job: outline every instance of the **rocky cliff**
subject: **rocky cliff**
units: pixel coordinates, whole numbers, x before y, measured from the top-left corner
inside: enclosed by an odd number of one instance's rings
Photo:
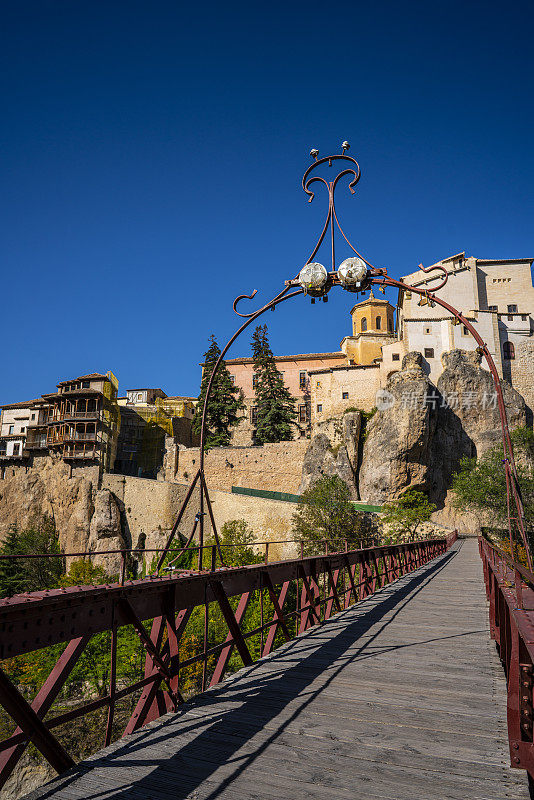
[[[443,487],[448,486],[461,456],[480,456],[488,449],[501,441],[501,424],[493,380],[490,373],[481,367],[481,353],[454,350],[442,355],[444,370],[437,382],[437,405],[438,418],[432,445],[432,464],[431,493],[439,503],[443,498]],[[523,397],[504,380],[501,384],[510,430],[526,424],[526,406]]]
[[[14,771],[3,788],[1,796],[3,800],[22,800],[29,794],[57,776],[56,771],[38,755],[31,755],[26,751],[22,756]]]
[[[436,503],[438,510],[433,516],[436,522],[453,527],[459,527],[467,532],[478,533],[481,524],[488,523],[477,516],[458,511],[452,504],[453,497],[449,490],[453,474],[457,470],[462,456],[478,457],[494,445],[501,442],[501,425],[493,380],[489,372],[481,367],[481,355],[477,352],[454,350],[443,355],[444,370],[437,383],[437,393],[439,398],[437,423],[432,443],[429,483],[429,497]],[[510,430],[527,424],[527,407],[522,396],[503,379],[501,385]]]
[[[359,499],[357,484],[358,454],[358,445],[361,427],[361,412],[346,412],[340,420],[331,420],[317,425],[304,458],[302,473],[302,479],[299,489],[299,495],[310,487],[321,477],[337,475],[342,478],[349,487],[353,498]]]
[[[345,430],[338,450],[332,445],[332,431],[319,432],[312,440],[305,459],[301,491],[323,475],[337,474],[348,483],[354,496],[372,504],[381,504],[412,489],[424,490],[438,507],[435,518],[439,523],[453,527],[459,524],[465,529],[475,532],[481,521],[473,516],[458,513],[452,506],[450,488],[452,478],[463,456],[479,456],[501,440],[500,420],[492,376],[482,367],[480,353],[455,350],[443,355],[444,370],[435,387],[423,371],[421,353],[411,352],[404,357],[401,370],[392,376],[378,398],[378,410],[368,423],[359,466],[354,463],[354,455],[348,470],[346,453],[359,451],[357,442],[348,443],[351,433]],[[522,396],[503,380],[502,388],[510,429],[527,424],[526,407]],[[360,436],[360,424],[354,428],[354,434]]]
[[[415,352],[405,355],[401,371],[392,376],[387,385],[383,400],[384,407],[379,410],[371,422],[364,448],[360,480],[360,491],[363,498],[371,502],[378,502],[397,497],[409,489],[424,489],[438,506],[444,504],[453,474],[463,456],[479,456],[501,439],[500,420],[492,377],[488,371],[480,367],[481,357],[479,353],[454,350],[443,355],[444,370],[435,388],[423,372],[421,355]],[[502,387],[510,428],[526,424],[526,408],[523,398],[503,380]]]
[[[398,497],[401,493],[410,489],[429,489],[430,446],[436,425],[436,413],[426,401],[432,387],[422,368],[422,358],[420,353],[412,352],[403,357],[402,369],[389,378],[385,391],[381,393],[380,407],[368,424],[366,439],[363,450],[359,479],[359,487],[361,498],[368,502],[380,504],[390,497]]]
[[[500,422],[491,375],[481,367],[478,353],[455,350],[443,355],[444,370],[435,387],[430,383],[422,367],[422,356],[414,351],[404,357],[401,370],[390,378],[379,399],[379,408],[364,430],[362,413],[355,411],[316,426],[304,457],[299,493],[303,492],[323,475],[339,475],[349,486],[353,498],[376,504],[398,497],[409,489],[423,489],[437,505],[439,522],[453,526],[460,521],[451,504],[449,486],[461,457],[479,455],[500,440]],[[99,489],[98,474],[90,469],[75,472],[59,458],[41,458],[33,467],[8,467],[0,484],[0,539],[12,523],[24,529],[45,515],[54,519],[63,551],[108,550],[137,545],[141,534],[153,546],[164,540],[164,532],[181,501],[183,487],[167,482],[152,482],[140,492],[142,500],[136,499],[137,490],[133,485],[128,493],[124,476],[105,476],[104,488]],[[503,393],[511,428],[526,424],[525,400],[503,380]],[[242,485],[257,485],[264,469],[259,455],[246,450],[242,467],[247,470],[246,457],[255,462],[255,481],[243,479]],[[105,561],[110,572],[118,571],[119,559]],[[473,519],[468,522],[471,529],[475,531],[480,521]],[[176,497],[169,495],[169,488],[176,488]],[[128,479],[135,485],[143,479]],[[266,445],[264,457],[270,453]]]
[[[98,489],[95,471],[88,470],[83,474],[72,475],[71,467],[60,459],[48,457],[38,460],[34,466],[8,468],[0,485],[0,540],[12,524],[23,530],[37,523],[45,516],[54,520],[63,552],[74,552],[95,549],[105,550],[123,546],[120,515],[117,503],[109,491]]]
[[[99,551],[112,551],[126,547],[121,528],[121,514],[116,500],[109,490],[104,488],[96,493],[94,511],[89,524],[89,536],[87,549],[92,552]],[[92,562],[96,565],[101,565],[110,575],[120,572],[122,558],[120,554],[95,556]]]

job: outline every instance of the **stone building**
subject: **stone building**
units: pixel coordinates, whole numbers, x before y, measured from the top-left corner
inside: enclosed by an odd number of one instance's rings
[[[94,373],[57,383],[57,392],[45,394],[34,400],[2,407],[2,436],[0,442],[0,455],[4,453],[3,459],[16,457],[26,463],[36,457],[53,454],[77,467],[84,466],[97,466],[104,471],[110,470],[114,464],[120,420],[117,399],[118,382],[112,372],[106,374]]]
[[[49,403],[42,397],[32,401],[32,414],[28,427],[25,453],[28,457],[32,456],[47,455],[49,450],[47,441],[48,439],[48,429]]]
[[[351,310],[352,324],[352,335],[344,337],[341,343],[341,349],[345,354],[350,365],[370,365],[382,357],[382,347],[394,340],[394,308],[389,302],[381,298],[376,298],[372,290],[368,298],[354,305]]]
[[[136,406],[140,407],[144,405],[154,404],[157,398],[163,399],[167,398],[166,393],[160,388],[145,388],[143,389],[133,389],[127,390],[126,397],[119,399],[124,402],[120,405],[123,405],[125,400],[127,406]]]
[[[401,369],[403,356],[410,351],[420,352],[423,357],[423,368],[434,385],[443,371],[442,354],[457,349],[476,350],[476,342],[463,325],[453,324],[453,317],[436,304],[432,306],[416,293],[399,291],[396,325],[394,318],[395,309],[387,300],[375,297],[371,290],[370,296],[351,309],[352,332],[341,340],[340,351],[276,357],[277,366],[296,401],[299,415],[295,433],[296,438],[308,435],[315,425],[340,415],[350,407],[369,411],[374,407],[377,389],[384,387],[389,377]],[[436,263],[447,271],[448,280],[438,295],[462,312],[480,333],[495,361],[499,374],[523,395],[532,414],[534,407],[534,293],[531,271],[532,259],[477,259],[462,252]],[[232,445],[247,446],[253,442],[255,414],[254,373],[252,357],[226,361],[235,385],[241,389],[246,405],[246,416],[234,432]],[[419,270],[400,279],[407,284],[432,290],[442,279],[442,272],[428,273]]]
[[[130,475],[155,478],[163,462],[166,435],[179,446],[192,447],[199,444],[191,429],[194,412],[194,398],[182,396],[169,396],[160,388],[131,389],[121,398],[117,397],[118,381],[112,372],[106,374],[94,373],[58,383],[56,392],[45,394],[35,400],[0,406],[0,467],[10,464],[31,466],[36,458],[52,455],[65,460],[75,472],[94,466],[100,473],[113,471]]]
[[[128,389],[126,396],[118,399],[120,415],[120,428],[114,472],[138,477],[155,478],[163,464],[165,448],[170,446],[165,437],[178,446],[190,447],[198,444],[192,430],[192,421],[194,414],[194,398],[179,396],[168,397],[162,389]]]
[[[395,342],[394,323],[394,307],[383,298],[376,298],[371,290],[369,298],[358,303],[351,309],[352,325],[352,335],[345,337],[341,343],[341,350],[345,356],[344,363],[327,368],[310,371],[310,388],[312,429],[317,424],[342,415],[349,408],[357,408],[364,411],[370,411],[375,405],[376,392],[381,387],[381,371],[382,347]]]
[[[352,333],[342,339],[339,351],[274,357],[276,364],[283,376],[285,384],[295,399],[298,415],[295,438],[308,436],[315,422],[321,422],[351,407],[357,407],[368,411],[374,406],[376,392],[379,387],[380,371],[378,363],[382,346],[395,340],[394,327],[394,308],[387,300],[377,298],[371,293],[370,297],[355,305],[351,311]],[[255,419],[254,365],[252,358],[227,359],[226,364],[234,383],[242,392],[246,407],[245,417],[233,433],[232,442],[234,446],[248,446],[253,442]]]
[[[448,281],[438,293],[440,297],[461,311],[475,327],[488,347],[500,376],[504,378],[523,395],[531,412],[534,406],[534,290],[531,271],[532,259],[479,259],[460,253],[436,263],[447,271]],[[400,368],[403,355],[410,351],[419,351],[423,357],[423,367],[434,385],[443,371],[441,354],[455,349],[476,350],[477,344],[465,326],[453,324],[453,316],[436,304],[432,306],[417,294],[400,291],[397,309],[397,342],[383,346],[382,354],[381,381]],[[431,291],[443,279],[440,271],[429,274],[419,270],[402,278],[403,282]]]
[[[277,367],[283,375],[285,385],[290,391],[296,402],[297,422],[295,429],[295,438],[305,437],[310,429],[311,418],[310,403],[311,394],[309,373],[314,370],[346,363],[347,359],[343,352],[326,352],[322,353],[301,354],[275,357]],[[226,364],[234,384],[241,390],[246,408],[244,417],[232,433],[232,444],[238,446],[249,446],[253,441],[256,419],[254,366],[252,357],[226,360]]]
[[[376,404],[376,394],[380,386],[381,373],[379,362],[367,365],[359,365],[349,364],[322,370],[317,370],[310,373],[312,421],[312,432],[317,424],[326,422],[330,419],[340,417],[349,409],[358,409],[369,412]]]

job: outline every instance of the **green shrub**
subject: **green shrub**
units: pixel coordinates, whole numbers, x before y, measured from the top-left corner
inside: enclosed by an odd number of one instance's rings
[[[323,477],[301,495],[301,503],[292,518],[293,531],[295,538],[303,542],[305,551],[309,555],[324,552],[326,539],[330,550],[344,549],[346,539],[351,547],[359,546],[362,536],[363,515],[355,509],[351,501],[350,491],[346,483],[337,476]]]

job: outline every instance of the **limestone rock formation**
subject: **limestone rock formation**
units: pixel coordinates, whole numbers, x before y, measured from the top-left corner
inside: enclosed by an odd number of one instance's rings
[[[491,374],[481,367],[481,354],[454,349],[443,355],[444,370],[435,388],[428,380],[421,369],[422,359],[419,353],[408,353],[403,360],[402,370],[390,378],[382,399],[382,407],[369,423],[368,434],[364,447],[359,479],[360,495],[364,501],[379,503],[396,498],[409,489],[423,489],[439,507],[433,519],[441,524],[474,532],[479,529],[480,521],[475,515],[467,515],[453,509],[450,488],[452,478],[463,456],[479,456],[501,440],[500,418]],[[524,399],[505,381],[501,381],[510,429],[526,424],[526,409]]]
[[[501,425],[493,380],[490,373],[481,367],[481,355],[476,352],[455,350],[443,354],[444,371],[438,380],[437,391],[440,400],[437,404],[438,420],[432,448],[432,475],[430,491],[432,499],[440,505],[444,502],[446,492],[462,456],[479,457],[487,450],[501,441]],[[524,399],[505,380],[501,383],[510,429],[526,424],[526,409]]]
[[[442,355],[444,370],[437,382],[437,389],[443,400],[440,406],[436,440],[438,454],[447,433],[453,435],[460,425],[465,435],[471,442],[474,449],[473,455],[479,456],[492,446],[501,441],[501,426],[493,379],[488,370],[481,368],[482,355],[478,352],[465,351],[456,349]],[[510,430],[526,424],[526,408],[524,398],[503,379],[501,384]],[[455,441],[449,445],[449,450],[456,451],[459,443]]]
[[[493,380],[490,373],[481,367],[482,355],[477,352],[454,350],[442,355],[444,370],[437,383],[437,393],[439,397],[437,426],[432,444],[432,463],[429,495],[439,508],[433,518],[452,527],[461,527],[464,531],[476,533],[484,521],[478,515],[462,513],[453,507],[450,487],[453,475],[458,468],[462,456],[479,457],[490,448],[501,442],[501,425]],[[504,380],[501,384],[510,429],[526,425],[527,409],[523,397]]]
[[[27,752],[25,752],[2,790],[2,800],[21,800],[29,794],[57,776],[56,771],[43,759],[38,760]]]
[[[122,535],[120,510],[116,500],[109,489],[102,489],[97,492],[95,500],[94,513],[90,522],[88,547],[89,551],[105,551],[121,549],[126,546]],[[94,555],[93,564],[102,566],[108,574],[114,574],[120,572],[121,562],[121,554],[112,555]]]
[[[89,533],[89,526],[93,511],[93,481],[85,476],[71,477],[71,469],[63,460],[48,457],[39,460],[37,464],[27,470],[23,467],[6,469],[4,480],[0,481],[0,539],[12,524],[21,528],[29,527],[45,515],[51,517],[55,522],[61,546],[64,551],[73,551],[85,549]]]
[[[431,385],[422,368],[422,355],[415,351],[404,355],[401,370],[390,377],[381,398],[381,406],[368,424],[366,441],[364,445],[359,477],[360,496],[364,501],[380,504],[389,498],[396,498],[406,491],[412,489],[424,490],[428,488],[431,459],[430,446],[436,423],[436,414],[431,405],[426,403],[426,397],[430,394]]]
[[[347,457],[353,472],[356,476],[358,466],[360,433],[362,424],[362,414],[357,410],[356,412],[346,412],[343,417],[342,422],[342,435],[343,445],[345,448]]]
[[[299,494],[306,490],[322,477],[337,475],[349,486],[353,498],[358,499],[356,476],[358,464],[358,446],[361,424],[361,414],[357,412],[347,412],[341,420],[332,420],[316,425],[315,431],[305,455],[302,470],[302,479],[299,489]]]

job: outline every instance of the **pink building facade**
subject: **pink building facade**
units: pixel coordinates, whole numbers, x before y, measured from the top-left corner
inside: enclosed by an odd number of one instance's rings
[[[295,398],[298,415],[295,438],[304,437],[310,432],[310,406],[311,390],[309,373],[315,370],[341,366],[347,363],[347,358],[344,352],[330,352],[326,353],[301,354],[276,357],[277,368],[283,375],[285,385]],[[246,416],[234,432],[232,441],[234,445],[248,446],[252,443],[255,424],[255,399],[253,358],[248,358],[226,360],[226,364],[235,385],[242,391],[246,407]]]

